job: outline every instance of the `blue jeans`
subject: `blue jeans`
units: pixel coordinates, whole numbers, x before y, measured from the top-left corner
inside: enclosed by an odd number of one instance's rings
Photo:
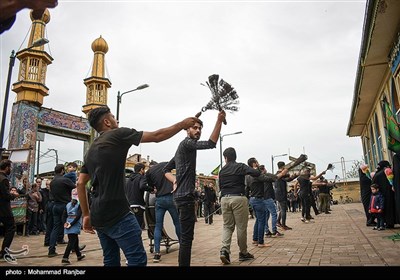
[[[121,259],[120,256],[120,249],[122,249],[127,261],[128,266],[147,266],[147,257],[141,236],[142,231],[133,213],[129,213],[118,222],[112,226],[99,229],[97,229],[97,232],[103,252],[104,261],[103,259],[104,266],[120,266]]]
[[[250,203],[253,208],[254,213],[255,211],[256,220],[254,225],[253,234],[253,241],[258,241],[258,244],[264,244],[264,231],[266,219],[265,213],[266,214],[264,202],[264,198],[259,198],[251,197],[250,199]]]
[[[195,211],[195,203],[194,198],[188,197],[181,198],[175,199],[175,203],[177,207],[179,215],[179,219],[181,228],[181,232],[179,252],[179,259],[178,257],[179,266],[183,266],[187,267],[190,266],[191,260],[191,253],[192,243],[194,236],[195,218],[196,220]]]
[[[173,194],[168,194],[162,196],[156,197],[155,209],[156,213],[156,220],[154,236],[154,244],[155,252],[158,253],[160,252],[160,242],[161,244],[163,226],[165,214],[167,210],[170,214],[174,224],[177,237],[180,239],[181,232],[178,212],[176,207],[173,201]]]
[[[268,223],[270,213],[271,214],[272,220],[272,231],[270,232],[275,233],[277,230],[277,215],[276,206],[274,200],[271,198],[267,198],[269,199],[264,200],[266,220],[265,229],[266,234],[269,230]]]

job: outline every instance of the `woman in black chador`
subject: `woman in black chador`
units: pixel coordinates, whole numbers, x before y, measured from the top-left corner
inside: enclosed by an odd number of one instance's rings
[[[377,224],[372,220],[374,220],[370,213],[369,212],[369,208],[371,193],[371,187],[370,189],[371,184],[371,180],[369,176],[363,172],[361,168],[359,168],[358,171],[359,172],[360,188],[361,198],[363,205],[365,213],[367,219],[366,224],[368,226],[374,226]]]
[[[380,161],[378,164],[375,175],[372,179],[372,183],[379,184],[381,193],[384,197],[384,217],[386,224],[386,228],[394,228],[395,220],[395,213],[394,192],[392,186],[388,180],[384,171],[385,168],[391,168],[389,161]]]

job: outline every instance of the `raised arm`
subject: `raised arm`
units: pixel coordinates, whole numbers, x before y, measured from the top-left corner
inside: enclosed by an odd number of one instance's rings
[[[218,114],[217,120],[213,130],[211,134],[209,139],[215,143],[217,143],[220,133],[223,121],[225,120],[226,116],[226,114],[224,110],[221,110]]]
[[[184,120],[173,125],[165,128],[162,128],[152,132],[148,132],[144,131],[142,136],[141,143],[154,142],[160,142],[166,140],[170,138],[182,130],[187,129],[190,127],[194,126],[195,123],[198,119],[194,117],[190,117],[185,119]]]

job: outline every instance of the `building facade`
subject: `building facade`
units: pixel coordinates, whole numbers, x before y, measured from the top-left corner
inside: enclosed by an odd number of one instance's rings
[[[393,140],[389,132],[387,122],[390,118],[390,114],[393,113],[394,120],[400,121],[400,72],[399,68],[400,56],[400,1],[394,0],[377,0],[373,1],[367,1],[359,59],[350,118],[347,131],[347,135],[351,137],[360,137],[363,149],[364,161],[370,166],[370,170],[374,170],[380,160],[392,161],[393,150],[389,141]]]

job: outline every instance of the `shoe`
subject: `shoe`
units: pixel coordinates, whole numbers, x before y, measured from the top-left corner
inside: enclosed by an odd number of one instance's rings
[[[224,250],[221,250],[220,253],[220,260],[221,260],[223,264],[230,264],[230,257],[228,252]]]
[[[153,261],[153,263],[157,263],[160,262],[161,256],[161,254],[160,253],[156,253],[154,256]]]
[[[62,240],[56,243],[59,245],[62,245],[67,244],[69,243],[64,240]]]
[[[253,245],[257,245],[258,244],[258,240],[253,240],[252,243]]]
[[[82,255],[77,257],[77,260],[80,261],[86,257],[85,253],[84,255],[83,253]]]
[[[282,224],[278,223],[277,222],[277,227],[283,228]]]
[[[272,245],[265,243],[261,244],[257,244],[257,247],[264,248],[265,247],[269,247]]]
[[[44,247],[46,247],[50,246],[49,243],[44,243]]]
[[[316,216],[320,214],[320,212],[315,212],[315,214]]]
[[[79,245],[79,250],[82,251],[86,248],[86,245],[81,245],[80,247]],[[71,252],[75,252],[74,248],[73,250],[72,248]]]
[[[378,227],[374,226],[376,227],[373,227],[373,230],[378,230]]]
[[[285,235],[277,231],[273,233],[272,232],[272,237],[281,237]]]
[[[292,230],[292,228],[285,225],[283,227],[284,230]]]
[[[71,263],[68,258],[62,258],[62,259],[61,263],[67,265],[71,264]]]
[[[271,237],[272,235],[272,233],[268,230],[265,234],[266,237]]]
[[[326,214],[331,214],[329,211],[327,212],[324,213]]]
[[[303,222],[305,222],[305,218],[302,217],[301,220]]]
[[[254,259],[254,256],[252,254],[248,253],[245,254],[239,253],[239,261],[244,261]]]
[[[381,231],[386,229],[384,227],[380,227],[379,229],[378,227],[378,231]]]
[[[305,223],[309,223],[311,221],[309,220],[305,220]]]
[[[56,252],[49,252],[48,255],[49,258],[57,256],[59,254]]]

